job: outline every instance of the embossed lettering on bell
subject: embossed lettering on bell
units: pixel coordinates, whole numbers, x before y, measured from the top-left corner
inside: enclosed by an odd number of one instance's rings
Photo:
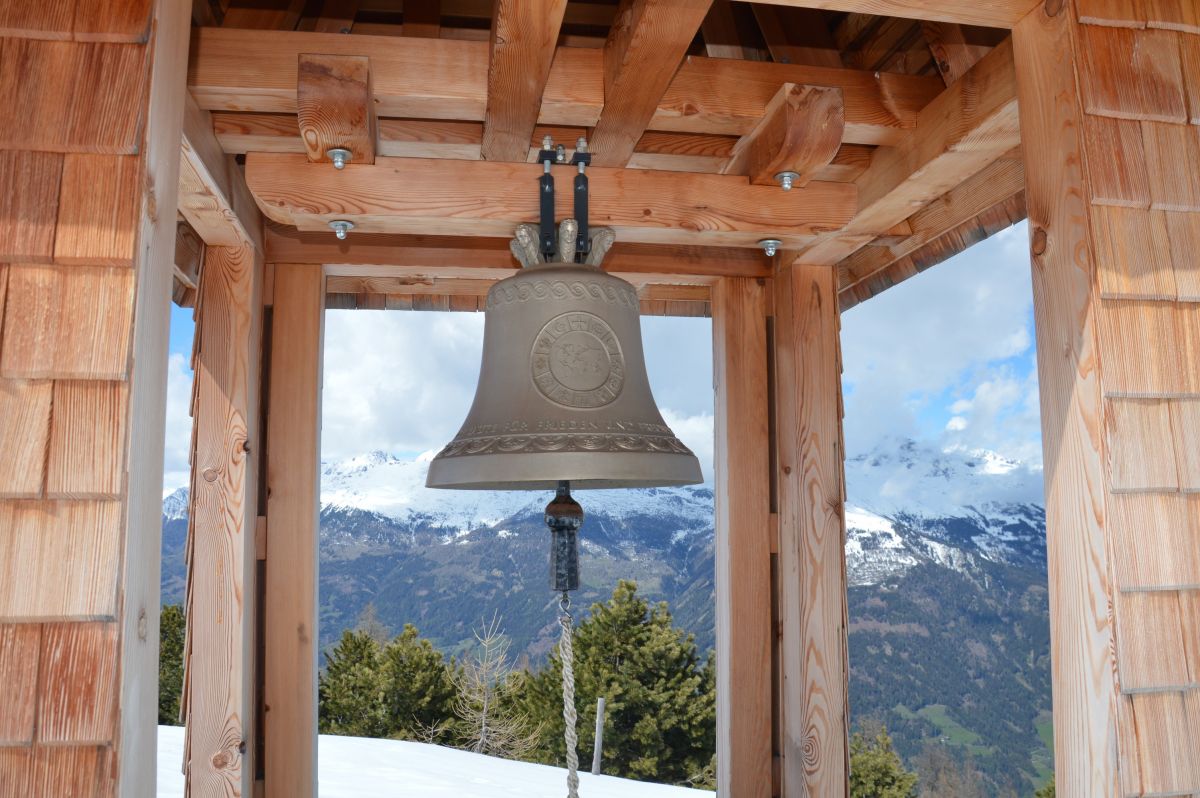
[[[554,489],[563,479],[575,488],[647,487],[692,484],[703,481],[697,459],[664,422],[651,394],[643,356],[637,292],[632,285],[593,266],[564,263],[546,263],[526,268],[493,286],[488,295],[481,371],[474,403],[459,433],[431,462],[427,483],[430,487],[488,489]]]

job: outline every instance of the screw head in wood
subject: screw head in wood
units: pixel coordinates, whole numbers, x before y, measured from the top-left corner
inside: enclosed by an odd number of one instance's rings
[[[340,240],[345,240],[348,234],[355,226],[352,222],[345,220],[335,220],[329,222],[329,226],[335,233],[336,237]]]
[[[345,166],[352,158],[352,153],[348,149],[342,148],[334,148],[327,151],[326,155],[334,165],[335,169],[342,170]]]
[[[800,176],[797,172],[791,171],[783,171],[774,176],[775,181],[779,184],[784,191],[790,191],[794,183]]]
[[[774,239],[764,239],[757,242],[760,247],[768,257],[773,257],[777,252],[782,243],[780,240]]]

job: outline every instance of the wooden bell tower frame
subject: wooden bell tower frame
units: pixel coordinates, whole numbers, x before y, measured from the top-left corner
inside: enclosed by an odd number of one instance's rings
[[[537,173],[524,155],[542,125],[563,138],[591,129],[593,211],[619,234],[607,267],[640,286],[644,313],[713,316],[716,404],[718,741],[720,793],[745,798],[847,795],[848,719],[839,313],[1029,213],[1044,436],[1057,790],[1069,798],[1200,794],[1200,197],[1200,12],[1194,0],[777,0],[754,7],[760,23],[802,9],[905,16],[922,22],[940,77],[847,68],[832,44],[769,38],[773,62],[746,60],[725,44],[687,56],[698,29],[712,42],[732,11],[718,0],[624,0],[601,49],[557,45],[565,0],[496,3],[489,43],[423,37],[441,24],[406,1],[405,38],[321,33],[355,25],[331,11],[310,31],[242,31],[214,26],[230,4],[163,0],[58,0],[0,6],[0,479],[0,795],[151,795],[154,788],[160,513],[169,300],[196,305],[186,760],[190,795],[315,796],[318,459],[323,309],[335,306],[479,311],[486,287],[515,268],[500,240],[534,213],[502,190]],[[982,50],[962,35],[971,24],[1012,30]],[[357,159],[342,173],[323,160],[330,146],[350,147]],[[344,244],[325,230],[337,216],[359,225]],[[766,260],[754,245],[767,236],[783,240],[782,253]],[[784,166],[799,179],[786,195],[771,183]]]

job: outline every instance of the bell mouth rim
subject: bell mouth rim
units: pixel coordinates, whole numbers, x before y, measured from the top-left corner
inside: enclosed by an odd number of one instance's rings
[[[537,491],[555,490],[561,481],[568,480],[572,490],[593,490],[674,487],[704,484],[703,474],[696,455],[671,452],[594,453],[590,452],[542,452],[520,455],[494,453],[443,458],[439,455],[431,461],[426,482],[426,488],[461,490],[514,490]],[[600,470],[595,467],[597,456],[606,459],[606,467]],[[514,461],[514,456],[527,461],[518,470]]]

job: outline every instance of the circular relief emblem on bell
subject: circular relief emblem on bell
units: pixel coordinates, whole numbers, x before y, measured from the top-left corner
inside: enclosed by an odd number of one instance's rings
[[[623,387],[625,376],[623,357],[618,340],[609,324],[599,317],[588,312],[570,312],[555,317],[546,323],[536,336],[531,355],[532,378],[539,391],[552,402],[570,408],[595,408],[607,405],[618,397]]]

